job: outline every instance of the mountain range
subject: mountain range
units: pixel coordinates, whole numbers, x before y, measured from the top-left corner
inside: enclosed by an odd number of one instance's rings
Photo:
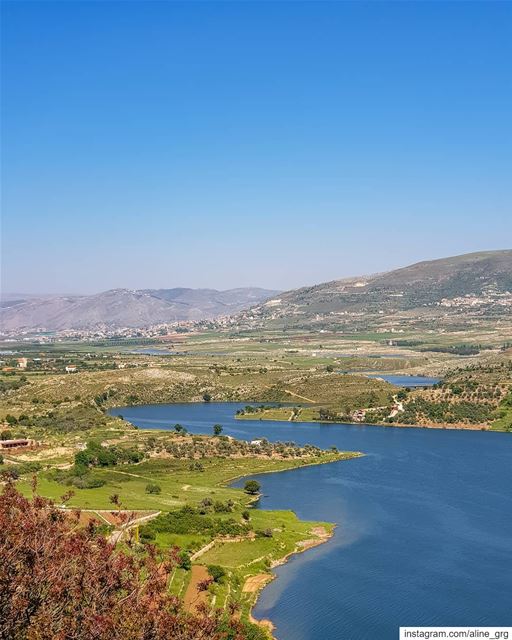
[[[162,323],[210,319],[233,314],[276,295],[277,291],[258,288],[241,288],[222,291],[207,289],[173,288],[174,289],[141,290],[115,289],[92,295],[75,296],[71,295],[55,296],[26,296],[19,294],[4,296],[0,313],[0,325],[3,331],[44,329],[49,331],[70,329],[85,330],[100,327],[116,328],[127,327],[145,327]]]
[[[395,313],[428,315],[432,318],[468,313],[489,317],[512,315],[512,250],[481,252],[423,262],[384,273],[341,279],[285,292],[256,288],[245,288],[226,290],[177,288],[136,290],[116,289],[89,296],[25,296],[17,294],[4,298],[0,314],[2,330],[37,329],[51,330],[134,327],[145,327],[162,323],[213,319],[223,316],[233,316],[236,323],[269,326],[309,325],[316,322],[335,324],[343,316],[358,316],[368,319]]]

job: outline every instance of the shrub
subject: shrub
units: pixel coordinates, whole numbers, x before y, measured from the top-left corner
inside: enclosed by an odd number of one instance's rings
[[[209,573],[212,578],[214,582],[219,582],[226,574],[225,570],[220,566],[216,565],[209,565],[207,568]]]
[[[151,494],[160,494],[161,492],[161,488],[159,485],[155,484],[148,483],[145,488],[146,493]]]
[[[82,489],[88,489],[97,488],[105,485],[105,481],[92,475],[93,474],[89,474],[82,476],[76,476],[71,479],[71,484],[76,487]]]
[[[179,554],[178,561],[180,567],[185,570],[190,570],[192,565],[189,553],[185,551],[181,551]]]
[[[142,543],[152,543],[155,539],[156,536],[154,531],[147,527],[141,527],[139,531],[139,538]]]
[[[238,523],[232,518],[225,520],[220,520],[201,513],[201,509],[196,509],[187,505],[178,510],[169,512],[162,514],[153,520],[146,526],[156,532],[179,534],[196,534],[213,536],[218,535],[225,535],[234,536],[246,534],[249,526]]]

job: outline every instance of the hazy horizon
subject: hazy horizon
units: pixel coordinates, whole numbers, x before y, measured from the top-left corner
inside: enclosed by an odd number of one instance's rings
[[[182,289],[205,290],[213,290],[222,291],[238,289],[260,289],[277,291],[281,293],[290,290],[336,280],[347,278],[362,276],[369,276],[409,266],[415,263],[404,265],[399,265],[390,269],[382,269],[371,272],[346,274],[342,276],[328,278],[322,281],[308,282],[286,289],[270,286],[266,286],[255,284],[249,284],[232,287],[223,288],[214,286],[199,286],[195,287],[179,284],[156,286],[151,285],[139,287],[122,286],[90,291],[53,291],[49,290],[40,292],[16,290],[8,290],[4,289],[0,290],[0,298],[6,298],[15,295],[24,295],[32,297],[61,296],[81,296],[94,295],[117,289],[126,290],[138,290]],[[507,251],[512,250],[500,248],[501,249],[483,249],[480,251],[469,253],[481,253]],[[421,262],[452,257],[466,254],[459,254],[452,256],[440,256],[426,260],[419,260],[416,262]]]
[[[345,277],[385,271],[421,261],[500,247],[512,233],[512,120],[512,89],[509,82],[512,42],[509,37],[512,3],[341,3],[105,2],[3,2],[2,7],[2,291],[11,292],[90,294],[114,288],[234,288],[248,286],[285,290]]]

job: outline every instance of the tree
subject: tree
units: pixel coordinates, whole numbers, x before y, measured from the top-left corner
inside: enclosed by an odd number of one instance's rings
[[[74,459],[76,467],[86,467],[92,464],[93,462],[92,456],[90,454],[87,450],[83,450],[76,453]]]
[[[205,605],[198,605],[196,614],[185,612],[182,601],[168,593],[169,576],[180,562],[179,551],[174,549],[164,557],[159,556],[153,545],[146,545],[144,554],[134,549],[128,553],[118,549],[99,534],[93,522],[84,527],[78,527],[81,513],[56,509],[52,502],[36,495],[30,500],[17,491],[13,483],[8,482],[0,498],[0,556],[2,560],[0,579],[0,638],[42,638],[84,640],[95,638],[115,640],[247,640],[250,636],[243,623],[237,620],[235,608],[211,613]]]
[[[187,429],[180,424],[178,422],[176,425],[175,423],[174,430],[175,432],[183,435],[187,433]]]
[[[333,372],[334,370],[334,369],[333,365],[330,364],[326,366],[326,371],[329,372]]]
[[[259,482],[255,480],[249,480],[245,482],[244,488],[245,492],[251,495],[255,495],[259,493],[260,489],[261,486]]]
[[[211,395],[207,392],[205,392],[202,397],[203,397],[204,402],[210,402],[211,400]]]
[[[222,425],[219,424],[215,424],[213,428],[213,432],[215,436],[218,436],[222,433],[223,429]]]

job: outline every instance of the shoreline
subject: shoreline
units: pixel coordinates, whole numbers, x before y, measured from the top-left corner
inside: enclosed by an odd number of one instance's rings
[[[490,424],[476,424],[474,425],[459,423],[420,424],[396,423],[374,422],[376,423],[359,422],[345,422],[314,420],[294,420],[273,418],[257,417],[252,417],[256,414],[248,414],[247,416],[234,414],[233,418],[237,420],[259,422],[259,421],[270,422],[279,422],[322,424],[376,427],[430,429],[483,431],[508,433],[506,429],[494,429]],[[184,405],[189,404],[193,405],[202,404],[206,404],[201,400],[194,400],[192,401],[158,402],[154,403],[141,402],[128,405],[114,405],[107,407],[107,412],[110,416],[115,418],[120,417],[111,412],[116,409],[121,409],[133,407],[164,405]],[[240,404],[245,401],[248,404],[260,404],[263,402],[258,400],[242,401],[238,400],[234,401],[215,400],[210,404]],[[293,403],[284,401],[276,401],[276,404],[283,406],[294,406]],[[129,423],[135,428],[143,430],[154,431],[152,429],[142,428],[138,427],[123,417],[124,421]],[[170,429],[154,429],[155,430],[167,431]]]
[[[482,431],[497,432],[506,432],[504,429],[494,429],[488,425],[479,424],[475,425],[469,425],[458,423],[446,423],[422,425],[420,424],[394,423],[374,422],[376,423],[358,422],[345,422],[314,420],[288,420],[275,418],[269,418],[261,417],[257,418],[251,417],[235,416],[236,420],[260,422],[289,422],[292,424],[313,424],[332,425],[355,426],[381,427],[390,428],[404,428],[427,429],[456,430]]]
[[[330,541],[338,524],[333,524],[331,531],[327,531],[323,526],[318,528],[324,531],[318,533],[319,538],[313,538],[302,541],[302,547],[300,541],[295,549],[272,563],[270,570],[286,564],[292,556],[297,555],[324,544]],[[254,601],[250,608],[248,618],[251,623],[263,628],[268,632],[273,640],[277,640],[274,634],[276,628],[272,620],[264,618],[258,619],[254,617],[253,612],[262,591],[266,586],[279,577],[274,573],[260,574],[261,577],[268,576],[266,580],[262,580],[260,584],[251,592],[254,594]],[[314,528],[310,533],[314,533]],[[246,583],[252,578],[248,578]]]
[[[339,455],[349,454],[345,457],[334,458],[330,460],[313,461],[283,469],[270,469],[256,472],[253,474],[248,475],[244,474],[237,475],[218,484],[220,485],[228,485],[240,479],[247,478],[251,478],[254,476],[276,473],[283,473],[307,467],[318,466],[325,464],[330,464],[338,462],[345,461],[365,456],[365,453],[356,451],[349,451],[347,452],[339,452]],[[258,500],[260,496],[255,496],[253,502]]]
[[[264,574],[257,574],[246,579],[243,589],[250,593],[254,594],[254,600],[249,609],[248,618],[249,622],[262,628],[268,632],[272,640],[277,640],[274,635],[275,626],[272,620],[264,618],[258,619],[254,617],[253,612],[262,591],[269,583],[275,580],[278,576],[274,573],[270,573]],[[334,531],[338,525],[335,523],[330,523],[332,527],[330,531],[321,526],[313,528],[310,533],[318,536],[315,538],[308,538],[298,542],[294,550],[289,552],[280,558],[272,562],[270,569],[274,569],[287,563],[291,556],[302,553],[326,543],[334,536]],[[283,473],[310,466],[316,466],[354,459],[366,456],[361,452],[344,452],[351,454],[347,457],[342,457],[335,459],[316,462],[314,461],[299,466],[291,467],[287,469],[271,469],[250,475],[238,475],[221,484],[229,485],[237,480],[265,474],[278,473]],[[260,578],[254,589],[245,589],[252,578]],[[261,493],[251,499],[251,505],[259,500]]]

